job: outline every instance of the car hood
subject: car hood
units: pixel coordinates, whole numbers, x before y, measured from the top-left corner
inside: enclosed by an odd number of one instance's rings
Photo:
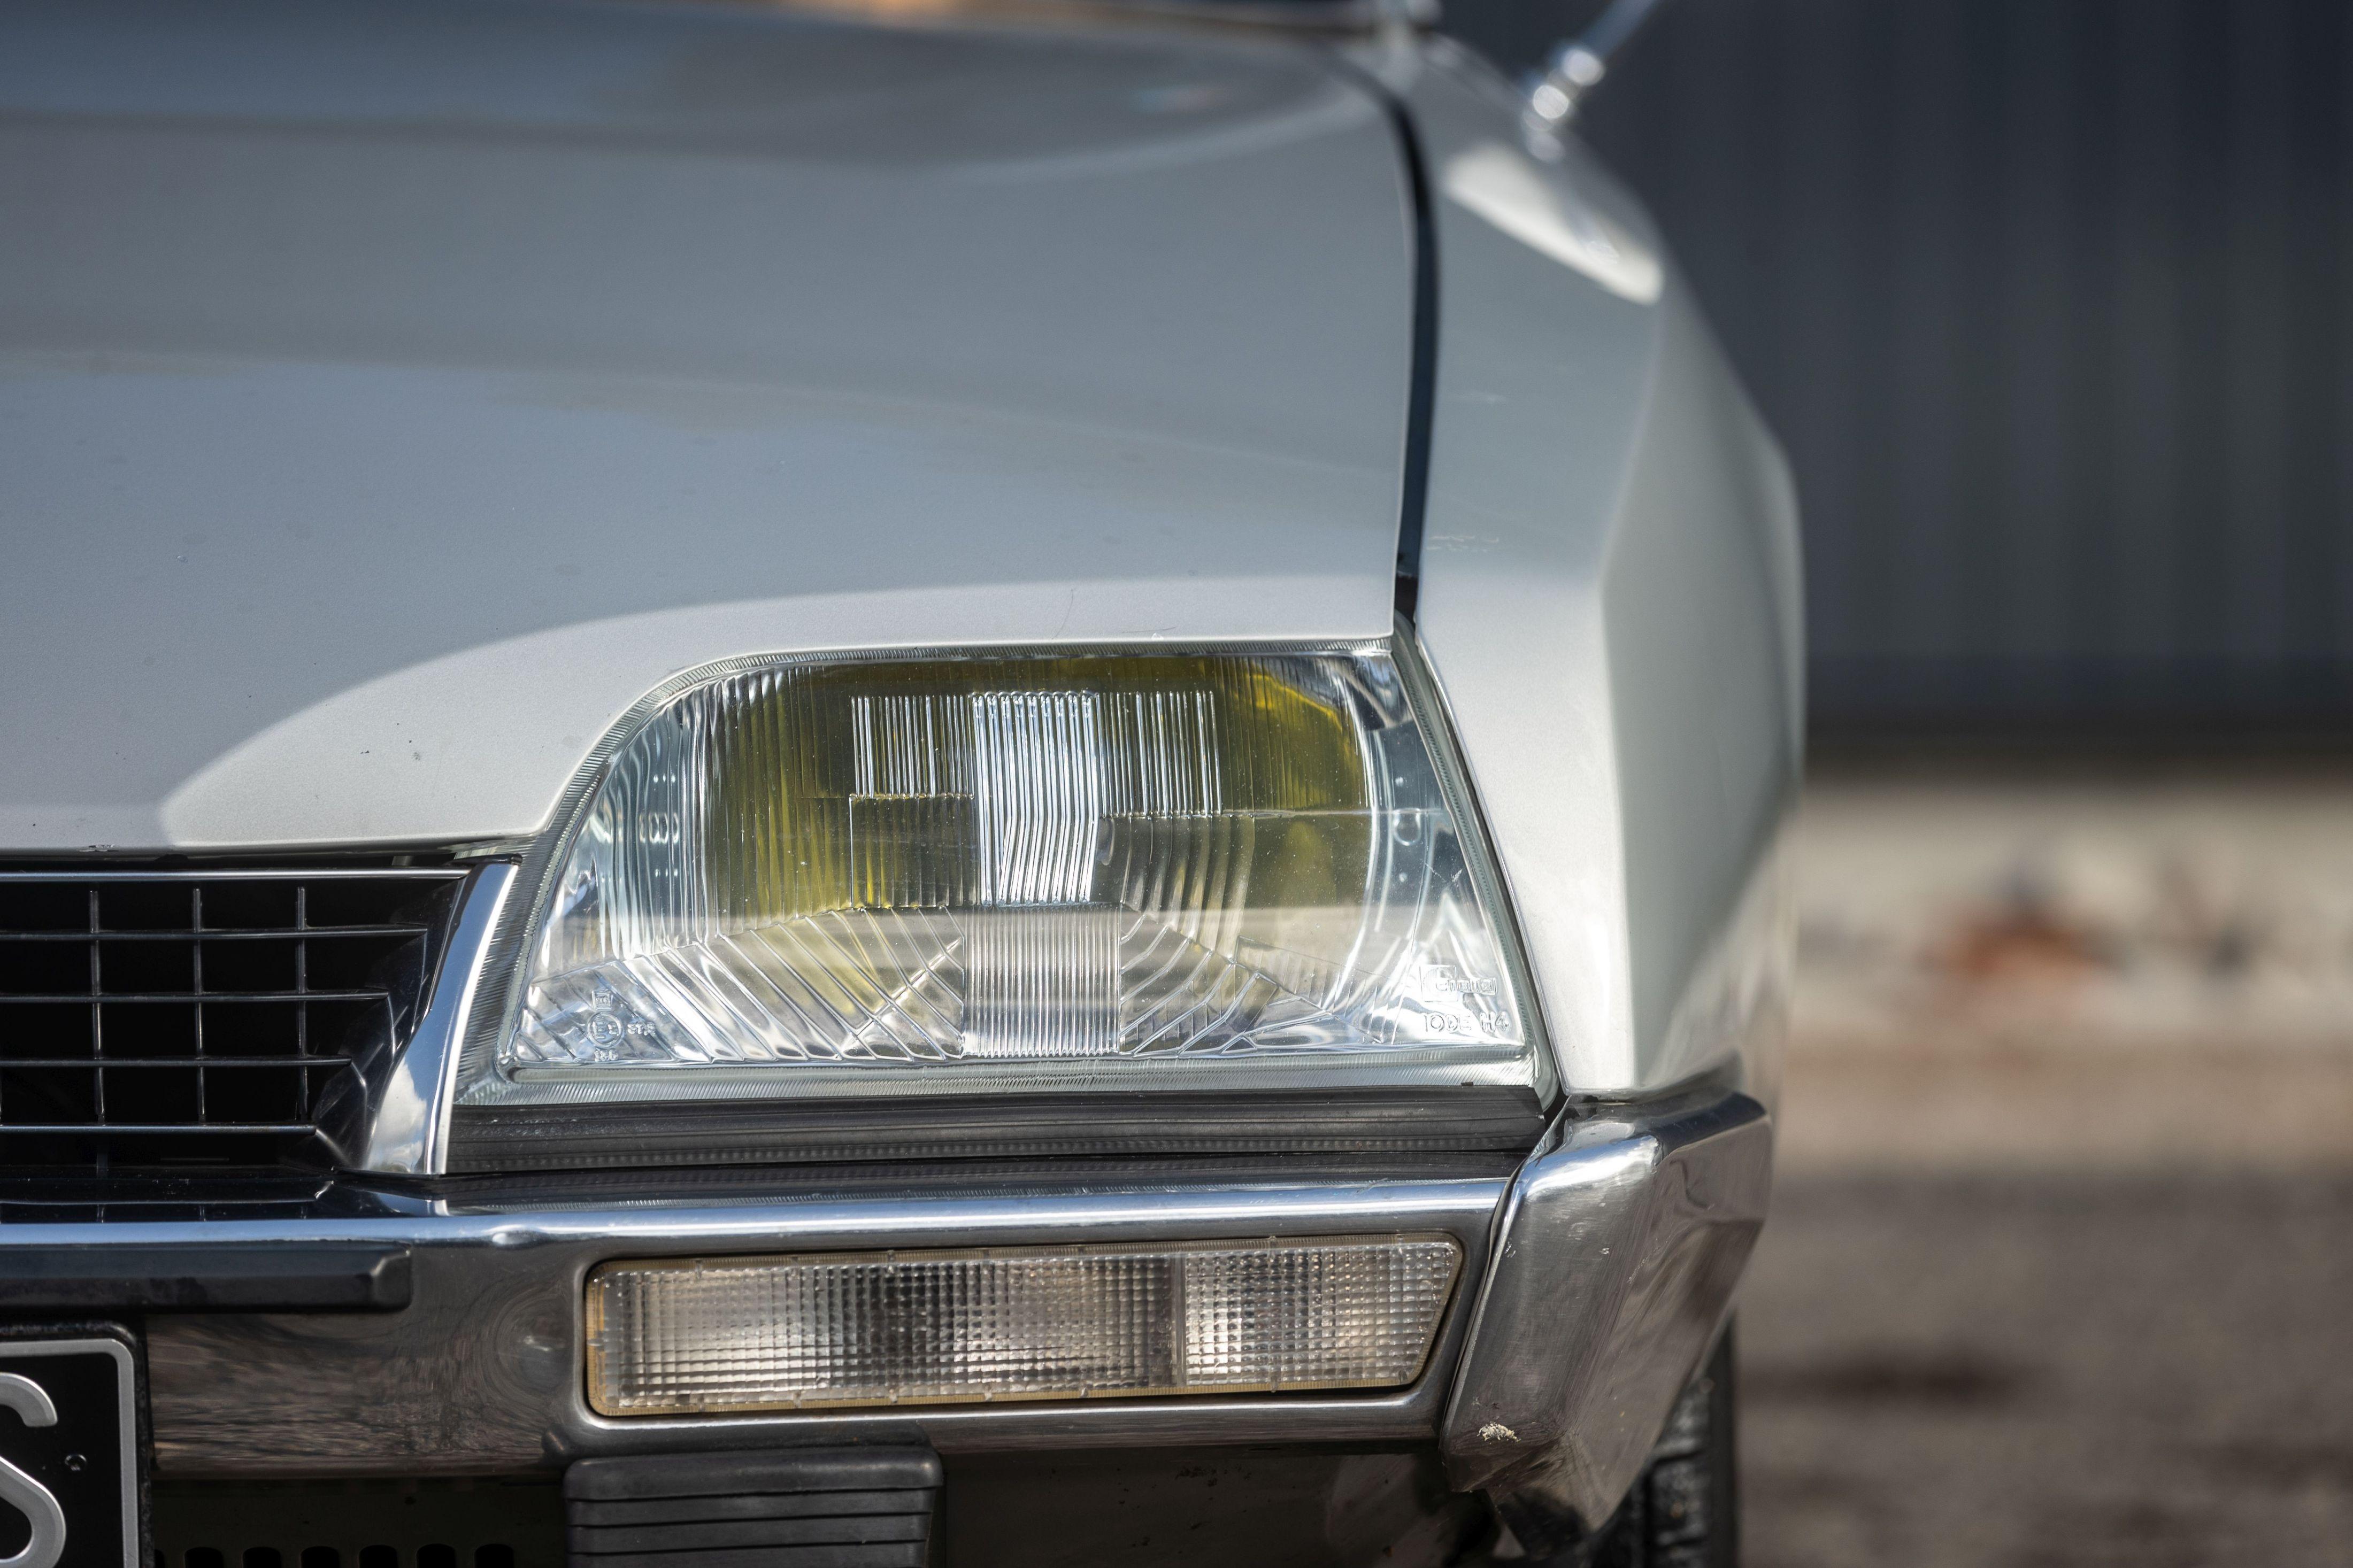
[[[1308,47],[1124,32],[1085,36],[882,29],[744,11],[404,3],[11,6],[0,24],[0,851],[223,849],[498,840],[538,829],[604,730],[677,670],[762,651],[957,644],[1383,637],[1388,632],[1410,349],[1409,210],[1389,125],[1371,94]]]

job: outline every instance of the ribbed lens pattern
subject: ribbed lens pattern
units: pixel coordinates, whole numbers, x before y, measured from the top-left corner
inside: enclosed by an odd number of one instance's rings
[[[1451,1244],[1425,1241],[1392,1246],[1335,1247],[1307,1243],[1190,1253],[1185,1258],[1184,1384],[1194,1387],[1266,1388],[1381,1384],[1405,1381],[1419,1367],[1452,1280],[1456,1257]]]
[[[1099,700],[1093,692],[982,692],[974,699],[974,743],[976,802],[980,829],[981,903],[993,907],[1085,903],[1092,880],[1094,825],[1103,810],[1103,746]]]
[[[595,1408],[614,1415],[1394,1386],[1418,1376],[1453,1285],[1461,1252],[1450,1237],[1005,1251],[910,1253],[622,1263],[601,1267],[588,1281],[589,1383]]]
[[[1120,976],[1117,929],[1109,918],[1071,919],[1060,912],[1011,909],[976,911],[965,921],[967,985],[965,1050],[978,1058],[1103,1057],[1114,1051],[1119,1032]]]

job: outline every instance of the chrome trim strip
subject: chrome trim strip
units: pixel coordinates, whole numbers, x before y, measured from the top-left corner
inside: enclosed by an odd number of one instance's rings
[[[1299,1226],[1301,1236],[1426,1227],[1450,1230],[1474,1208],[1485,1226],[1509,1189],[1504,1177],[1185,1185],[1163,1184],[1043,1190],[1033,1184],[1008,1191],[900,1190],[771,1199],[743,1204],[644,1202],[557,1207],[468,1208],[460,1200],[417,1196],[408,1215],[285,1219],[111,1220],[0,1227],[0,1269],[12,1248],[29,1247],[338,1242],[402,1243],[442,1252],[481,1247],[516,1254],[538,1247],[595,1242],[641,1249],[643,1256],[679,1255],[717,1245],[786,1244],[798,1250],[904,1246],[971,1246],[1082,1240],[1216,1239],[1274,1235],[1278,1227]]]
[[[959,1247],[1445,1233],[1463,1246],[1463,1282],[1481,1279],[1504,1180],[1483,1178],[1112,1188],[820,1196],[736,1207],[615,1205],[575,1212],[453,1213],[448,1200],[419,1198],[412,1218],[45,1225],[0,1231],[0,1272],[10,1247],[241,1241],[396,1240],[413,1245],[414,1301],[406,1311],[379,1314],[150,1314],[146,1319],[150,1397],[158,1472],[166,1476],[494,1474],[559,1468],[575,1457],[771,1446],[881,1433],[921,1436],[944,1450],[1252,1442],[1425,1441],[1435,1436],[1467,1323],[1471,1291],[1458,1285],[1422,1376],[1410,1387],[1374,1394],[1211,1397],[694,1418],[599,1418],[586,1407],[582,1324],[586,1271],[608,1258],[909,1247]]]
[[[446,1169],[448,1136],[459,1052],[480,986],[486,953],[518,868],[509,862],[492,862],[474,870],[453,921],[426,1011],[398,1057],[374,1116],[361,1169],[374,1173],[415,1175],[439,1174]]]
[[[1712,1346],[1763,1219],[1769,1190],[1773,1134],[1769,1112],[1748,1095],[1716,1089],[1639,1105],[1589,1108],[1561,1124],[1516,1176],[1441,1432],[1450,1479],[1457,1488],[1506,1494],[1519,1511],[1556,1521],[1559,1538],[1573,1542],[1606,1521],[1632,1483],[1678,1397]]]

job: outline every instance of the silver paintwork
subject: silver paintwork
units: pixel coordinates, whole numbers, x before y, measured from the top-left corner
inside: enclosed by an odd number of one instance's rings
[[[1744,1094],[1715,1092],[1641,1110],[1601,1108],[1566,1124],[1514,1180],[1441,1436],[1451,1479],[1460,1488],[1510,1494],[1514,1503],[1592,1530],[1607,1521],[1638,1473],[1679,1396],[1713,1344],[1764,1217],[1770,1185],[1771,1120],[1764,1106]]]
[[[589,748],[642,694],[679,669],[743,654],[945,644],[1387,636],[1412,328],[1409,195],[1382,105],[1314,39],[1293,35],[881,27],[745,7],[547,5],[541,0],[227,0],[197,12],[112,0],[25,0],[0,12],[0,850],[280,847],[507,839],[539,829]]]
[[[41,1226],[0,1232],[0,1246],[220,1241],[404,1241],[415,1247],[413,1306],[398,1314],[150,1316],[146,1321],[150,1400],[159,1474],[192,1475],[491,1473],[555,1468],[578,1456],[778,1444],[872,1433],[918,1433],[943,1449],[1282,1441],[1426,1441],[1435,1433],[1469,1311],[1460,1286],[1422,1378],[1408,1389],[1377,1394],[1155,1400],[718,1418],[606,1420],[586,1408],[582,1375],[581,1316],[586,1270],[606,1258],[729,1253],[1213,1239],[1442,1232],[1463,1246],[1463,1280],[1479,1279],[1506,1184],[1502,1179],[907,1192],[743,1204],[470,1213],[427,1199],[414,1218]]]
[[[1794,796],[1801,749],[1802,637],[1794,505],[1784,464],[1723,360],[1641,210],[1573,139],[1530,141],[1510,86],[1442,43],[1372,61],[1414,111],[1436,185],[1441,331],[1419,623],[1514,901],[1564,1083],[1615,1098],[1651,1094],[1735,1060],[1769,1079],[1774,999],[1729,1013],[1704,1000]]]
[[[512,862],[491,862],[474,870],[456,910],[425,1012],[397,1057],[371,1121],[368,1142],[358,1168],[372,1173],[410,1175],[436,1174],[447,1170],[446,1154],[459,1057],[483,977],[484,960],[517,873]]]

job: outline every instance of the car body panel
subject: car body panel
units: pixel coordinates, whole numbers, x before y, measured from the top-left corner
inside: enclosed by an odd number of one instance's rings
[[[1572,139],[1550,147],[1525,140],[1516,102],[1485,69],[1444,46],[1383,70],[1395,77],[1423,137],[1435,193],[1441,323],[1418,626],[1449,704],[1514,902],[1565,1083],[1584,1093],[1651,1093],[1745,1056],[1756,1058],[1751,1087],[1767,1087],[1779,998],[1771,847],[1794,795],[1801,750],[1801,625],[1794,502],[1784,465],[1636,205]]]
[[[198,12],[125,5],[14,6],[0,26],[0,849],[143,851],[451,842],[533,833],[607,724],[678,669],[753,652],[928,644],[1387,636],[1410,350],[1410,211],[1390,123],[1374,94],[1314,47],[1158,35],[890,30],[737,10],[244,0]]]

